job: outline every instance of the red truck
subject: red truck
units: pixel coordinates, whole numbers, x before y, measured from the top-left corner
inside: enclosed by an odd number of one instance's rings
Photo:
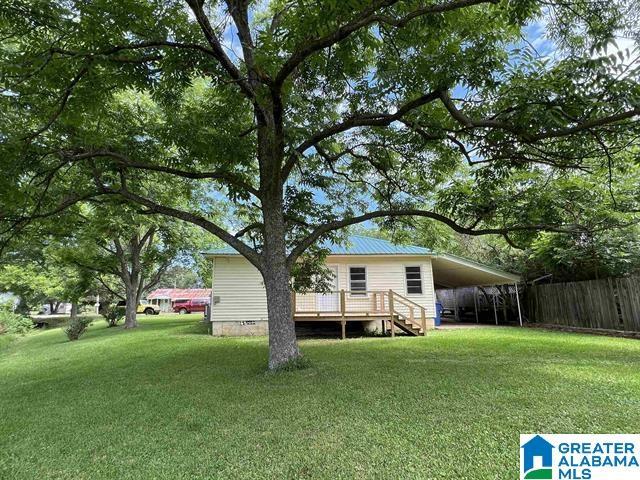
[[[210,298],[196,298],[194,299],[184,300],[180,300],[176,301],[173,305],[173,312],[181,314],[185,314],[197,312],[204,312],[206,307],[206,306],[210,304]]]

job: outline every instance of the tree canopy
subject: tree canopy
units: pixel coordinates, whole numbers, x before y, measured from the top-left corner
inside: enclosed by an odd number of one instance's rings
[[[56,314],[61,303],[70,302],[76,304],[89,295],[96,284],[95,280],[87,271],[66,261],[60,250],[61,243],[57,233],[59,225],[46,224],[28,228],[28,234],[13,239],[10,248],[0,260],[0,292],[11,292],[19,298],[18,309],[24,313],[28,313],[34,309],[39,311],[43,304],[49,303],[49,314]]]
[[[291,316],[289,280],[294,265],[316,251],[317,240],[338,235],[340,229],[372,219],[416,216],[438,220],[459,233],[516,235],[541,230],[564,232],[575,226],[545,215],[545,209],[522,218],[514,212],[545,189],[537,172],[600,167],[638,143],[640,99],[636,50],[611,47],[620,35],[638,40],[637,1],[370,0],[313,2],[226,0],[11,1],[0,6],[0,32],[5,40],[0,50],[2,169],[7,173],[0,181],[2,215],[8,235],[29,222],[95,198],[115,195],[138,205],[144,212],[171,216],[196,224],[240,251],[264,276],[270,324],[270,367],[276,367],[299,356]],[[526,29],[534,24],[545,30],[553,54],[541,55],[527,39]],[[195,185],[204,185],[205,195],[176,205],[173,191],[189,197]],[[214,220],[213,210],[224,202],[232,228]],[[517,184],[512,177],[529,175],[528,180]]]
[[[408,219],[388,226],[384,231],[387,236],[400,241],[407,241],[426,246],[438,251],[456,254],[519,273],[528,280],[544,277],[551,281],[570,281],[594,279],[602,277],[631,275],[640,271],[640,212],[638,208],[640,180],[640,170],[632,158],[617,158],[611,170],[607,164],[587,170],[533,171],[511,177],[510,186],[504,190],[522,191],[522,182],[531,182],[530,177],[542,176],[533,183],[541,187],[512,209],[510,214],[520,218],[545,218],[559,224],[573,226],[568,232],[532,231],[500,236],[475,237],[456,233],[445,226],[428,219]]]

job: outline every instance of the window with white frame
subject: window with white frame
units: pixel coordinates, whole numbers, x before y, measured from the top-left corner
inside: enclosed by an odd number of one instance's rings
[[[407,290],[407,294],[422,294],[423,290],[421,272],[421,266],[405,266],[406,286]]]
[[[362,266],[349,266],[349,271],[350,291],[352,295],[366,295],[367,286],[366,283],[366,267]]]

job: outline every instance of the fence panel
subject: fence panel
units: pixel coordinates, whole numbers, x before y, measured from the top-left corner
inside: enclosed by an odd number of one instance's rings
[[[635,277],[624,278],[616,279],[620,306],[620,311],[624,325],[624,329],[630,331],[640,331],[640,278]]]
[[[607,279],[531,286],[529,298],[530,317],[537,323],[598,329],[622,330],[640,332],[640,277],[626,277],[628,278]]]

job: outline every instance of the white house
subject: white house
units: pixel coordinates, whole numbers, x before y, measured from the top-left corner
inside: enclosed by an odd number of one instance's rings
[[[341,325],[344,338],[346,322],[360,322],[368,329],[377,329],[394,334],[397,328],[414,335],[421,335],[434,326],[436,296],[435,287],[484,286],[519,282],[518,276],[451,255],[436,253],[428,249],[415,246],[397,245],[385,240],[353,235],[344,246],[330,244],[326,245],[330,252],[326,260],[327,266],[334,272],[331,292],[294,294],[294,318],[296,322],[333,322]],[[266,295],[261,275],[255,267],[230,246],[204,253],[213,263],[212,334],[217,335],[262,335],[268,332]]]

